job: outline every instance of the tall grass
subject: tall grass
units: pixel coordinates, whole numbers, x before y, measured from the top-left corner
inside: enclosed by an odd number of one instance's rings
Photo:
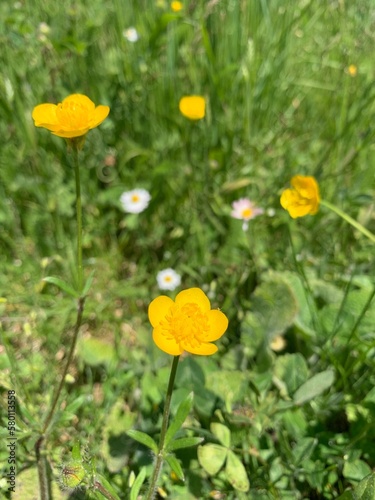
[[[158,270],[171,266],[181,273],[183,287],[201,286],[230,318],[230,329],[218,356],[207,360],[187,358],[177,382],[178,400],[189,388],[198,398],[188,428],[195,427],[209,441],[218,442],[209,425],[220,422],[231,430],[232,447],[243,462],[251,484],[250,493],[237,492],[223,470],[214,476],[203,471],[195,450],[179,457],[188,474],[184,487],[165,471],[161,483],[172,499],[205,498],[214,490],[233,498],[337,498],[374,468],[373,420],[374,269],[373,244],[322,207],[317,215],[292,222],[279,205],[280,193],[294,174],[315,175],[324,196],[374,232],[374,112],[373,57],[375,12],[372,0],[345,2],[216,0],[185,2],[181,13],[173,13],[168,2],[102,0],[57,2],[34,0],[0,4],[0,137],[0,246],[1,254],[0,293],[2,386],[16,388],[20,406],[19,470],[33,466],[31,427],[47,409],[75,312],[71,300],[41,280],[47,275],[70,277],[74,250],[74,181],[72,164],[63,140],[33,126],[31,118],[32,107],[43,102],[59,102],[69,94],[79,92],[112,109],[104,125],[89,133],[82,156],[83,239],[85,267],[96,271],[70,384],[47,452],[54,472],[76,440],[80,440],[122,499],[127,498],[129,474],[151,467],[148,453],[125,436],[132,425],[154,434],[162,414],[163,389],[167,383],[167,360],[152,345],[146,315],[148,302],[158,294],[155,277]],[[153,199],[147,211],[137,216],[123,214],[119,201],[121,192],[142,186],[150,191]],[[230,218],[232,201],[247,195],[266,211],[243,232],[239,221]],[[192,93],[205,96],[208,110],[204,120],[191,124],[178,111],[179,98]],[[306,401],[296,392],[312,376],[333,370],[334,383]],[[131,44],[123,34],[131,25],[139,32],[139,40]],[[269,347],[281,335],[287,345],[280,352]]]

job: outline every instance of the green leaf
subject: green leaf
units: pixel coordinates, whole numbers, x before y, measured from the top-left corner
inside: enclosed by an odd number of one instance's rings
[[[114,490],[110,483],[107,481],[105,477],[99,474],[96,474],[96,477],[104,488],[111,494],[114,500],[121,500],[117,494]]]
[[[301,386],[299,388],[295,393],[293,397],[294,403],[297,405],[301,405],[310,400],[321,394],[333,384],[334,380],[334,374],[333,370],[326,370],[326,371],[316,374]]]
[[[169,465],[180,481],[185,481],[185,478],[181,467],[179,462],[175,456],[173,455],[166,455],[166,460]]]
[[[92,284],[95,272],[96,271],[92,271],[88,277],[82,291],[82,296],[86,296],[90,289]]]
[[[217,371],[217,370],[207,374],[205,387],[225,401],[227,411],[230,412],[232,408],[232,404],[243,399],[244,387],[248,387],[248,374],[238,370],[223,370]]]
[[[277,358],[276,359],[274,372],[276,377],[277,377],[285,383],[288,395],[292,394],[307,380],[309,373],[308,365],[304,357],[299,353],[295,353],[293,354],[286,354]]]
[[[91,337],[93,338],[80,339],[77,350],[77,354],[87,365],[92,366],[97,366],[103,364],[107,365],[111,363],[114,359],[116,354],[114,347],[110,342],[97,338]]]
[[[78,441],[74,443],[71,454],[72,454],[72,459],[76,461],[82,461],[82,458],[80,448],[80,444]]]
[[[145,480],[146,476],[146,469],[144,466],[140,471],[133,484],[132,485],[130,493],[130,500],[137,500],[141,488]]]
[[[202,443],[205,439],[201,437],[184,437],[186,438],[182,438],[174,440],[173,440],[169,443],[168,447],[166,447],[167,451],[173,451],[179,449],[185,448],[198,445]]]
[[[165,447],[168,447],[168,445],[171,440],[176,433],[181,427],[190,411],[192,407],[193,401],[193,392],[191,392],[186,398],[185,400],[181,402],[174,418],[172,422],[167,431],[165,439]]]
[[[70,295],[75,298],[79,298],[80,295],[78,291],[73,288],[72,286],[61,279],[56,277],[49,276],[44,278],[43,277],[43,281],[53,284]]]
[[[375,497],[375,471],[361,480],[355,488],[354,487],[353,496],[354,500],[373,500]]]
[[[158,447],[156,443],[150,436],[143,432],[132,429],[129,429],[126,434],[133,439],[144,445],[149,448],[156,454],[158,453]]]
[[[87,404],[89,396],[84,394],[82,394],[75,399],[67,405],[65,409],[63,411],[63,415],[66,414],[70,417],[72,414],[75,415],[80,407],[86,403]]]
[[[298,312],[296,299],[289,285],[282,279],[273,276],[268,280],[257,287],[251,299],[251,310],[257,320],[258,325],[267,339],[270,343],[274,337],[284,332],[293,322]]]
[[[38,425],[39,423],[32,414],[26,406],[25,404],[22,404],[21,411],[20,409],[19,414],[21,414],[22,418],[22,420],[17,418],[17,423],[19,427],[28,429],[31,427],[28,425],[24,425],[26,424],[22,421],[26,418],[29,424]],[[18,414],[17,417],[19,416]]]
[[[230,431],[227,427],[220,423],[212,423],[210,427],[211,431],[223,445],[229,448],[230,447],[231,439]]]
[[[244,492],[248,491],[250,487],[250,483],[244,466],[240,459],[230,450],[228,450],[228,453],[226,465],[226,469],[225,469],[228,480],[236,490]]]
[[[359,459],[356,459],[351,461],[345,461],[343,469],[343,476],[349,480],[354,481],[359,481],[371,473],[371,469],[367,463]]]
[[[201,466],[205,469],[207,473],[211,475],[215,475],[223,466],[227,456],[228,450],[227,448],[217,444],[210,443],[203,446],[198,446],[198,460]]]
[[[353,500],[354,498],[353,493],[350,491],[345,491],[341,496],[336,499],[339,500]]]
[[[306,437],[299,440],[294,447],[292,451],[293,458],[293,462],[294,466],[298,467],[302,463],[310,458],[310,457],[318,443],[318,439],[310,437]]]

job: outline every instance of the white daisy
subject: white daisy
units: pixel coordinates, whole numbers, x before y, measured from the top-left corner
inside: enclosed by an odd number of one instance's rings
[[[168,268],[161,271],[157,274],[157,282],[160,290],[173,290],[180,285],[181,281],[181,276],[175,271],[171,268]]]
[[[136,189],[122,193],[121,198],[120,196],[120,201],[125,212],[136,214],[136,213],[140,213],[146,209],[151,199],[151,195],[147,190],[143,189]]]
[[[124,29],[122,35],[123,33],[124,38],[126,38],[129,42],[134,43],[138,41],[139,37],[139,35],[135,27],[130,27],[126,29]]]

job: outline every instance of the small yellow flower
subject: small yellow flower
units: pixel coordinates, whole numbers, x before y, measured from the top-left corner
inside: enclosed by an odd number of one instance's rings
[[[302,217],[309,214],[312,215],[316,214],[318,210],[320,201],[319,187],[314,177],[297,175],[292,178],[291,181],[292,189],[288,189],[284,190],[281,196],[280,202],[283,208],[288,211],[292,218]]]
[[[66,138],[74,138],[84,136],[89,130],[94,128],[101,124],[109,114],[109,107],[102,105],[96,106],[87,96],[80,94],[72,94],[56,105],[47,103],[36,106],[33,111],[32,116],[36,127],[43,127],[49,130],[55,135]]]
[[[211,310],[210,301],[203,291],[198,288],[190,288],[179,293],[174,301],[166,296],[159,296],[150,303],[148,311],[149,319],[153,328],[153,340],[159,348],[168,354],[178,356],[184,351],[200,355],[213,355],[218,349],[212,342],[220,338],[228,328],[228,320],[224,313],[218,310]]]
[[[347,69],[348,72],[350,76],[355,77],[357,74],[357,66],[353,64],[351,64]]]
[[[183,5],[182,2],[178,1],[172,1],[171,4],[171,8],[174,12],[178,12],[182,10],[183,9]]]
[[[205,99],[201,96],[193,95],[191,96],[186,96],[182,98],[179,103],[179,108],[181,113],[186,117],[191,120],[199,120],[205,117]]]

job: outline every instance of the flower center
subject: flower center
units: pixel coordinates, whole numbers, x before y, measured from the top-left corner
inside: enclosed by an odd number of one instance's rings
[[[140,199],[139,195],[135,194],[134,193],[131,197],[131,201],[134,203],[136,203],[140,201]]]
[[[58,104],[56,112],[59,123],[65,127],[70,130],[79,130],[87,127],[89,123],[89,110],[83,106],[79,103],[72,101],[62,103]]]
[[[166,282],[170,282],[172,279],[170,275],[166,276],[164,278],[165,283]]]
[[[187,303],[180,307],[176,305],[172,306],[169,312],[160,325],[164,334],[169,341],[173,339],[183,348],[187,345],[191,347],[195,347],[206,341],[205,338],[209,331],[209,327],[207,315],[202,312],[198,305],[191,303]]]
[[[241,213],[241,215],[244,219],[249,218],[252,216],[253,210],[250,208],[244,208]]]

